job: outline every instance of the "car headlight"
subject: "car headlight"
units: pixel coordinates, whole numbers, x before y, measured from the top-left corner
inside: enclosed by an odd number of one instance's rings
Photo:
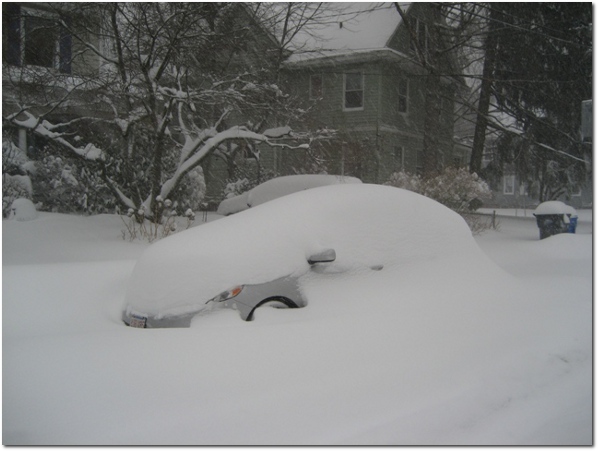
[[[223,292],[211,299],[207,301],[206,300],[206,304],[210,302],[222,302],[235,297],[239,294],[240,294],[243,289],[244,285],[240,285]]]

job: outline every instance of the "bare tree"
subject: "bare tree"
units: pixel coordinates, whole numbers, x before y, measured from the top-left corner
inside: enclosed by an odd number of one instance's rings
[[[259,142],[287,148],[306,147],[288,140],[292,131],[287,125],[297,112],[288,106],[288,100],[275,83],[276,61],[267,55],[271,45],[252,12],[240,4],[180,3],[89,3],[73,9],[71,4],[52,4],[58,18],[70,17],[74,20],[59,19],[56,26],[73,38],[72,62],[84,61],[100,70],[80,70],[74,76],[40,68],[15,67],[3,64],[4,80],[10,80],[11,87],[4,100],[12,107],[3,110],[3,122],[27,129],[54,142],[99,170],[110,189],[124,206],[138,210],[142,208],[147,216],[155,216],[156,199],[168,197],[206,156],[218,149],[226,152],[227,145]],[[277,126],[271,127],[274,114]]]

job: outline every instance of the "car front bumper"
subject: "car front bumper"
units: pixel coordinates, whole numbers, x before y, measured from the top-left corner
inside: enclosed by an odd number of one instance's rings
[[[122,319],[125,325],[136,328],[186,328],[190,327],[193,317],[197,315],[197,312],[176,316],[167,316],[159,318],[153,317],[131,312],[124,311],[122,315]]]

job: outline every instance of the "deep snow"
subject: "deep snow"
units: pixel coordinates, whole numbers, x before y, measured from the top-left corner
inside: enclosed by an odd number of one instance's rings
[[[306,273],[311,276],[308,257],[331,247],[336,253],[336,260],[326,265],[328,271],[339,272],[368,270],[372,267],[383,266],[393,273],[401,270],[389,269],[390,265],[411,266],[417,262],[458,257],[480,267],[488,259],[480,253],[464,220],[456,213],[435,201],[410,191],[387,186],[349,182],[340,183],[335,179],[335,185],[322,186],[296,192],[211,223],[175,234],[150,246],[138,260],[128,286],[126,298],[129,309],[140,314],[160,317],[195,312],[214,306],[205,302],[222,292],[241,284],[259,284],[290,276],[300,278],[299,288],[303,291]],[[268,196],[269,181],[257,187],[257,197]],[[316,298],[315,302],[330,302]],[[315,285],[327,282],[316,280]],[[361,215],[355,215],[356,208]]]
[[[322,300],[299,310],[262,309],[251,323],[241,321],[235,311],[220,311],[194,321],[190,329],[139,330],[123,327],[120,317],[128,279],[146,244],[122,241],[123,222],[115,216],[80,217],[43,213],[31,222],[3,221],[3,444],[202,444],[206,445],[375,444],[518,444],[567,445],[592,443],[592,239],[591,216],[582,211],[576,235],[559,235],[540,241],[534,218],[501,218],[499,228],[475,238],[478,244],[498,268],[489,270],[457,256],[375,272],[354,279],[341,276],[312,288],[311,298]]]

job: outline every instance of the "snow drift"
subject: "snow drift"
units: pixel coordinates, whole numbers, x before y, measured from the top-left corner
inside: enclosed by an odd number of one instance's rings
[[[122,221],[116,214],[85,217],[41,212],[34,222],[3,221],[3,445],[574,445],[593,444],[592,211],[581,211],[577,234],[563,234],[539,241],[534,217],[501,219],[499,228],[475,237],[477,244],[496,264],[486,264],[466,250],[423,261],[388,266],[383,269],[313,281],[309,290],[310,303],[306,308],[289,310],[261,309],[254,322],[242,322],[235,311],[223,310],[194,322],[191,328],[143,330],[124,327],[120,318],[131,271],[148,243],[122,241]],[[375,223],[378,210],[355,208],[343,217],[348,223]],[[415,219],[413,227],[438,231],[438,216]],[[415,235],[413,244],[427,249],[430,234]],[[390,242],[400,229],[388,229]],[[219,247],[233,253],[225,241]],[[334,232],[342,236],[345,223]],[[178,263],[168,258],[164,266]]]

